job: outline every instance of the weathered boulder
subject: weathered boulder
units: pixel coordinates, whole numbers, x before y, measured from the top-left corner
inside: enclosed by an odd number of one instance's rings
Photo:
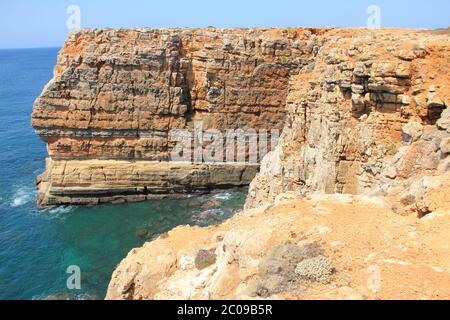
[[[449,133],[450,133],[450,108],[448,107],[442,112],[441,117],[437,122],[437,125],[440,129],[445,130]]]
[[[409,123],[405,125],[402,129],[403,137],[404,141],[408,142],[410,141],[414,142],[418,140],[421,136],[423,133],[423,125],[415,121],[410,121]]]

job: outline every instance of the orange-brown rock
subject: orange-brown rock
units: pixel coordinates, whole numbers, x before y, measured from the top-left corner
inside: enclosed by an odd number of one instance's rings
[[[303,29],[193,29],[127,30],[126,29],[83,30],[70,36],[59,55],[53,78],[36,101],[33,109],[32,124],[38,135],[48,144],[48,152],[53,167],[76,166],[81,177],[93,176],[90,183],[80,177],[77,181],[58,176],[48,167],[39,184],[39,200],[42,205],[66,203],[72,198],[76,203],[101,201],[95,194],[96,179],[102,175],[101,171],[93,172],[92,166],[69,161],[108,160],[128,161],[130,169],[135,161],[148,161],[150,168],[155,165],[154,161],[169,161],[175,143],[169,136],[176,129],[192,129],[194,122],[202,121],[203,130],[214,129],[224,132],[229,129],[282,129],[284,125],[285,106],[290,76],[313,61],[312,49],[323,30]],[[126,176],[108,180],[109,194],[102,193],[102,198],[127,197],[119,192],[124,181],[129,181],[128,190],[153,190],[143,179],[128,179],[134,172],[121,170],[116,173]],[[169,185],[161,179],[167,193],[174,193],[186,175],[182,174]],[[207,180],[198,185],[198,189],[215,188]],[[116,169],[100,161],[97,167],[107,166],[103,169],[111,172]],[[243,181],[235,180],[229,185],[249,184],[248,177]],[[72,197],[69,189],[78,188],[78,193]],[[219,165],[224,171],[229,165]],[[71,183],[56,183],[62,179]]]
[[[170,136],[174,129],[192,129],[195,122],[201,121],[204,129],[283,129],[280,145],[262,161],[261,171],[251,185],[246,207],[250,208],[271,202],[280,193],[292,191],[302,195],[312,192],[360,194],[370,192],[389,192],[403,179],[409,187],[416,172],[433,174],[438,167],[446,169],[444,163],[448,155],[448,113],[450,64],[448,58],[450,38],[448,33],[425,30],[390,30],[290,28],[286,29],[123,29],[85,30],[71,35],[59,55],[54,76],[34,105],[32,123],[37,133],[47,144],[51,164],[38,182],[41,204],[56,204],[86,198],[95,203],[107,199],[145,198],[160,183],[167,194],[176,192],[182,184],[186,190],[215,188],[215,184],[206,179],[188,179],[189,183],[183,182],[185,171],[170,171],[170,183],[157,174],[154,182],[140,176],[151,176],[160,160],[163,173],[175,145]],[[226,184],[232,186],[247,184],[250,179],[240,180],[241,168],[232,173]],[[234,165],[220,163],[209,168],[226,170]],[[134,171],[135,161],[143,161],[138,174]],[[127,170],[118,170],[116,163],[110,161],[116,161]],[[114,173],[103,179],[103,171]],[[79,175],[75,180],[72,171]]]
[[[448,32],[401,30],[338,30],[329,30],[321,40],[313,64],[291,76],[286,107],[287,117],[279,147],[262,161],[261,171],[251,184],[246,206],[250,208],[272,201],[279,193],[293,191],[303,195],[311,192],[359,194],[378,191],[378,181],[383,178],[382,172],[397,153],[402,144],[412,143],[421,136],[425,127],[427,138],[413,145],[416,152],[410,152],[403,160],[398,172],[398,178],[409,179],[412,172],[427,170],[432,175],[440,162],[447,157],[444,144],[440,148],[441,139],[448,138],[448,116],[440,117],[449,105],[450,91],[448,84],[450,80],[450,37]],[[408,132],[416,137],[409,136]]]
[[[54,76],[34,105],[32,124],[39,136],[48,143],[49,156],[55,159],[98,159],[169,160],[169,152],[173,146],[168,138],[169,130],[187,128],[196,120],[202,120],[205,131],[210,128],[222,130],[251,128],[282,129],[290,75],[312,61],[312,56],[305,44],[298,42],[314,41],[317,31],[306,29],[269,30],[249,29],[232,29],[228,30],[206,29],[116,30],[83,30],[70,36],[59,55]]]
[[[108,290],[107,299],[450,299],[450,258],[448,229],[450,225],[450,161],[449,157],[450,119],[449,59],[450,39],[448,31],[410,30],[319,29],[315,30],[298,29],[280,30],[258,30],[269,37],[282,35],[287,46],[269,51],[280,59],[277,64],[295,60],[299,51],[302,62],[291,65],[284,96],[286,118],[279,146],[262,159],[260,172],[251,183],[245,210],[221,225],[207,228],[178,227],[158,239],[130,252],[114,272]],[[195,261],[209,253],[208,260],[200,269]]]
[[[341,195],[321,195],[301,200],[290,194],[279,195],[276,205],[257,208],[240,213],[222,225],[206,228],[181,226],[140,248],[133,249],[113,272],[106,299],[359,299],[440,299],[445,300],[450,298],[450,251],[448,247],[450,220],[450,178],[448,173],[441,189],[434,191],[433,195],[447,194],[447,202],[441,201],[435,212],[421,220],[414,216],[401,216],[394,213],[386,200],[380,197]],[[293,273],[288,286],[283,280],[287,275],[275,268],[272,272],[267,272],[267,265],[288,267],[290,255],[299,261],[305,261],[301,250],[308,246],[318,246],[322,256],[328,257],[335,269],[328,282],[323,283],[300,278],[301,274]],[[194,264],[195,259],[200,250],[211,250],[216,253],[217,259],[212,265],[200,270]],[[280,257],[273,253],[280,247],[284,248]],[[318,255],[313,249],[303,255]]]

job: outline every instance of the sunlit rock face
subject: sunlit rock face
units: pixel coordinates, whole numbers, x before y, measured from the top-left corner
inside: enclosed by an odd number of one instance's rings
[[[412,120],[424,125],[434,125],[449,101],[448,79],[448,33],[442,32],[399,30],[363,30],[295,28],[285,29],[210,29],[85,30],[71,35],[59,54],[54,76],[35,103],[31,122],[39,136],[47,143],[49,156],[46,172],[38,178],[40,204],[93,204],[104,202],[145,199],[149,196],[186,193],[209,190],[219,187],[237,187],[249,184],[258,170],[258,164],[212,163],[205,169],[187,165],[170,169],[171,155],[177,143],[170,137],[174,130],[184,129],[191,130],[200,122],[204,131],[214,129],[224,133],[228,130],[283,130],[280,146],[263,161],[261,172],[252,184],[247,205],[251,207],[269,201],[281,192],[290,191],[305,193],[310,191],[360,193],[372,188],[383,170],[384,164],[395,154],[403,139],[402,127]],[[263,158],[264,152],[258,151],[257,162]],[[227,173],[223,176],[210,173],[218,171]],[[253,152],[248,146],[245,159]],[[170,178],[161,178],[166,172]]]
[[[70,35],[59,55],[54,77],[37,100],[34,107],[32,123],[37,132],[48,144],[50,156],[55,159],[87,159],[168,160],[172,145],[168,142],[169,130],[187,128],[196,120],[203,120],[203,129],[265,128],[270,129],[276,127],[282,130],[290,74],[300,69],[310,55],[303,48],[296,48],[295,43],[298,39],[311,37],[312,32],[307,30],[193,30],[164,29],[160,30],[90,30]]]
[[[290,192],[305,195],[312,192],[360,194],[370,192],[379,194],[387,191],[386,183],[390,180],[407,180],[415,175],[432,174],[447,157],[445,142],[448,137],[446,109],[450,101],[449,79],[450,63],[448,54],[450,47],[449,31],[380,30],[376,31],[358,30],[331,30],[321,37],[317,46],[314,64],[291,76],[286,103],[287,118],[279,147],[262,161],[260,172],[251,184],[246,206],[250,208],[273,201],[279,193]],[[389,168],[393,171],[391,161],[402,167],[388,179],[383,172]],[[404,156],[398,154],[401,150],[409,156],[402,162],[397,161]],[[416,143],[406,151],[403,147],[407,148],[411,143]],[[380,179],[385,184],[380,188]]]
[[[396,30],[271,30],[270,34],[282,34],[286,45],[278,55],[292,62],[283,102],[286,116],[280,142],[276,148],[262,159],[259,172],[251,183],[245,209],[220,225],[206,228],[179,227],[140,248],[133,249],[114,271],[108,288],[107,299],[361,299],[445,299],[450,297],[449,251],[450,201],[450,91],[448,86],[450,78],[450,39],[448,30],[432,31]],[[301,63],[293,63],[301,51]]]
[[[221,30],[211,29],[109,30],[88,30],[70,35],[59,55],[54,76],[35,103],[31,122],[38,135],[48,144],[49,159],[46,172],[38,179],[40,204],[94,204],[100,202],[144,199],[156,189],[163,194],[185,192],[248,185],[257,172],[259,160],[265,153],[256,154],[256,164],[217,163],[209,165],[212,170],[183,165],[182,170],[170,169],[163,163],[159,171],[153,162],[169,162],[176,143],[170,136],[175,130],[184,129],[192,130],[200,121],[203,132],[213,128],[226,135],[227,130],[268,131],[267,140],[271,140],[271,130],[281,130],[284,125],[286,100],[290,76],[311,62],[314,39],[321,30],[299,29],[278,30],[240,29]],[[252,150],[247,146],[246,159]],[[168,178],[157,178],[167,173]],[[143,161],[135,166],[134,161]]]

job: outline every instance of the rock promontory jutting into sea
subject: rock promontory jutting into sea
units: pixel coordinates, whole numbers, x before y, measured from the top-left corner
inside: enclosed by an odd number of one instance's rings
[[[208,29],[85,30],[71,35],[59,55],[54,77],[34,104],[32,125],[48,146],[47,170],[37,179],[40,204],[94,204],[106,202],[133,201],[250,185],[245,211],[216,228],[178,228],[139,249],[134,249],[113,274],[107,299],[147,299],[170,298],[198,299],[259,298],[450,298],[450,254],[448,249],[450,202],[450,55],[450,30],[352,29],[311,28],[266,29]],[[240,138],[248,142],[243,146],[233,144]],[[185,145],[182,154],[178,150],[181,139]],[[236,135],[228,141],[230,129]],[[369,282],[367,272],[375,275]]]
[[[202,29],[118,30],[107,29],[81,31],[70,36],[59,55],[53,78],[36,101],[31,122],[39,136],[47,143],[49,156],[46,171],[38,178],[39,200],[40,205],[73,204],[95,204],[103,202],[136,201],[159,196],[242,186],[248,186],[258,170],[259,159],[275,145],[277,133],[284,125],[286,99],[291,75],[313,61],[313,51],[300,48],[298,42],[325,30],[252,30],[238,29],[224,30]],[[187,162],[196,162],[191,166],[170,156],[180,143],[175,134],[181,130],[194,131],[199,123],[202,132],[219,131],[225,150],[222,160],[214,154],[215,161],[208,161],[194,153]],[[250,137],[256,133],[267,142],[266,148],[258,148],[255,161],[251,161],[252,145]],[[245,138],[243,160],[238,157],[238,138],[228,140],[231,131]],[[207,136],[199,143],[192,135],[192,150],[196,153],[195,143],[207,148]]]

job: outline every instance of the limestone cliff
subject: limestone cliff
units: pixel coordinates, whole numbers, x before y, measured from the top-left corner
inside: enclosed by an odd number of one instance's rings
[[[164,194],[193,191],[217,187],[207,171],[183,165],[180,175],[170,169],[170,181],[154,178],[155,161],[168,162],[176,141],[170,140],[170,133],[177,129],[191,129],[196,121],[202,121],[203,130],[213,129],[223,131],[231,129],[282,129],[284,125],[286,99],[291,75],[312,63],[314,47],[318,36],[327,30],[299,29],[232,29],[228,30],[206,29],[85,30],[71,35],[59,54],[53,78],[36,101],[33,109],[32,124],[39,136],[47,143],[49,158],[46,171],[38,180],[40,204],[92,204],[114,200],[119,201],[144,198],[155,189],[162,189]],[[256,173],[257,166],[214,164],[210,166],[223,186],[239,186],[248,184]],[[185,177],[196,176],[195,181],[184,181]],[[167,172],[169,166],[164,165],[160,172]],[[219,177],[220,172],[227,173]]]
[[[286,107],[287,119],[279,147],[263,161],[260,173],[252,183],[246,207],[251,208],[271,201],[279,193],[293,191],[303,194],[312,192],[361,194],[375,189],[386,165],[397,152],[402,142],[408,136],[401,129],[408,123],[414,123],[418,126],[434,124],[450,101],[450,68],[449,55],[450,45],[448,32],[387,30],[378,32],[337,30],[328,32],[321,40],[314,63],[310,68],[305,68],[291,77]],[[440,137],[436,147],[430,145],[422,151],[428,156],[435,155],[428,168],[431,172],[437,168],[440,158],[445,156],[445,151],[439,152]],[[410,166],[401,178],[409,178],[414,172]]]
[[[230,129],[284,129],[281,144],[277,150],[267,158],[259,175],[252,184],[247,204],[249,208],[273,199],[276,194],[286,191],[340,193],[362,193],[374,187],[387,160],[394,155],[402,139],[401,127],[411,120],[424,124],[434,124],[449,98],[448,81],[448,32],[388,30],[378,31],[293,28],[289,29],[211,29],[112,30],[86,30],[71,35],[60,52],[53,78],[36,101],[33,109],[32,124],[38,134],[48,145],[49,158],[46,171],[38,180],[40,204],[94,204],[102,202],[147,199],[148,195],[200,191],[218,187],[206,171],[182,164],[182,170],[164,164],[160,174],[169,171],[170,179],[158,179],[157,162],[168,162],[176,142],[169,136],[175,129],[191,129],[196,121],[202,121],[203,130],[214,129],[224,132]],[[224,188],[249,184],[256,172],[258,166],[241,163],[229,165],[217,162],[208,166]],[[217,177],[217,172],[227,172],[226,176]]]
[[[282,136],[277,148],[262,159],[260,171],[251,183],[245,210],[221,225],[207,228],[180,227],[137,249],[133,249],[113,273],[107,295],[107,299],[230,299],[234,298],[333,299],[448,299],[450,295],[449,219],[450,215],[450,112],[449,103],[450,39],[448,31],[404,30],[323,29],[319,30],[291,29],[287,30],[268,30],[263,33],[281,35],[287,45],[286,60],[291,61],[301,52],[300,62],[291,65],[284,98],[286,115]]]

